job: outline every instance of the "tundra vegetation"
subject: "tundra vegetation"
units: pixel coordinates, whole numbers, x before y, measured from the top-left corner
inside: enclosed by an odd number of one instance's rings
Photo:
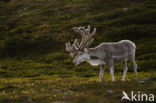
[[[0,3],[0,103],[49,103],[53,102],[88,103],[113,103],[111,102],[121,103],[122,91],[124,91],[129,94],[133,91],[156,95],[156,27],[156,0],[1,0]],[[72,41],[73,42],[76,37],[80,41],[82,37],[78,34],[73,32],[72,27],[83,26],[92,25],[90,26],[98,29],[94,37],[94,42],[90,47],[95,47],[103,42],[114,42],[125,39],[133,41],[136,45],[136,62],[138,66],[138,76],[139,82],[134,79],[134,72],[129,62],[128,65],[128,71],[124,83],[120,79],[122,78],[123,68],[121,64],[116,64],[114,70],[115,82],[112,82],[108,65],[106,67],[102,83],[98,83],[99,67],[94,67],[87,63],[84,63],[78,66],[74,66],[72,60],[69,56],[64,44],[68,41]]]

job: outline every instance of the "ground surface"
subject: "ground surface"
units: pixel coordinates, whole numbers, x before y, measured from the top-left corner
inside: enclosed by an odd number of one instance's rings
[[[152,93],[156,95],[156,17],[156,0],[1,0],[0,3],[0,103],[61,103],[65,102],[80,103],[121,103],[122,91],[124,90],[129,94],[132,90],[147,93]],[[95,27],[97,28],[97,32],[95,36],[94,42],[90,47],[94,47],[103,42],[113,42],[125,39],[132,40],[136,45],[136,61],[138,65],[138,71],[139,83],[133,79],[134,73],[130,63],[127,64],[129,68],[126,80],[125,82],[120,81],[123,72],[121,64],[115,64],[115,74],[116,82],[112,82],[108,66],[106,66],[106,70],[104,76],[102,84],[98,82],[99,67],[93,67],[86,63],[83,63],[78,66],[74,66],[71,59],[65,49],[64,42],[73,41],[76,37],[80,42],[80,35],[76,33],[71,29],[75,26],[86,26],[91,24],[91,29]]]
[[[131,91],[137,92],[136,93],[139,91],[142,93],[152,94],[156,95],[156,81],[153,77],[153,80],[152,78],[143,83],[138,83],[137,81],[133,80],[132,73],[128,73],[127,81],[123,82],[119,80],[121,77],[121,73],[117,73],[115,76],[117,80],[118,81],[112,82],[111,82],[109,73],[105,73],[104,81],[101,83],[98,82],[98,78],[96,77],[84,78],[73,77],[69,78],[59,78],[48,76],[44,77],[46,76],[35,78],[1,78],[0,81],[0,102],[3,103],[54,103],[52,102],[59,103],[64,103],[62,102],[69,103],[111,103],[115,101],[115,103],[121,103],[121,97],[123,96],[122,91],[126,91],[129,95]],[[151,75],[148,73],[139,73],[139,79],[146,79],[143,77],[148,77]]]

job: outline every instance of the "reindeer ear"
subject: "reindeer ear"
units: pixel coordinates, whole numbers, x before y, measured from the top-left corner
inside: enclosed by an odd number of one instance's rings
[[[88,53],[88,49],[86,48],[84,48],[84,52]]]

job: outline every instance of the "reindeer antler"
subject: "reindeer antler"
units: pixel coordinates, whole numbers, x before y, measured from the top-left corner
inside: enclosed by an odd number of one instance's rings
[[[90,33],[90,26],[89,24],[87,29],[86,30],[84,26],[80,27],[73,27],[73,31],[74,29],[75,31],[80,33],[82,37],[82,39],[80,43],[80,45],[77,40],[76,38],[74,42],[71,46],[71,43],[69,42],[65,44],[66,48],[67,51],[70,52],[70,55],[73,56],[79,51],[85,49],[83,48],[88,48],[90,46],[94,39],[92,37],[95,33],[96,32],[96,28],[95,27],[92,33]]]
[[[95,27],[92,33],[90,33],[90,26],[89,24],[87,29],[86,30],[84,26],[82,27],[75,27],[72,29],[78,32],[82,35],[82,40],[79,46],[79,47],[82,51],[84,48],[88,48],[93,41],[94,39],[92,37],[95,33],[96,32],[96,28]]]

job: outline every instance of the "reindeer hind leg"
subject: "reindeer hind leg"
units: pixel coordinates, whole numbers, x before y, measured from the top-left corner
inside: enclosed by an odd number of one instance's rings
[[[128,69],[127,64],[125,59],[123,62],[122,61],[124,71],[123,74],[122,81],[125,81],[126,74]]]
[[[128,59],[131,61],[135,74],[135,79],[138,80],[137,73],[137,65],[135,60],[135,56],[132,56]]]

